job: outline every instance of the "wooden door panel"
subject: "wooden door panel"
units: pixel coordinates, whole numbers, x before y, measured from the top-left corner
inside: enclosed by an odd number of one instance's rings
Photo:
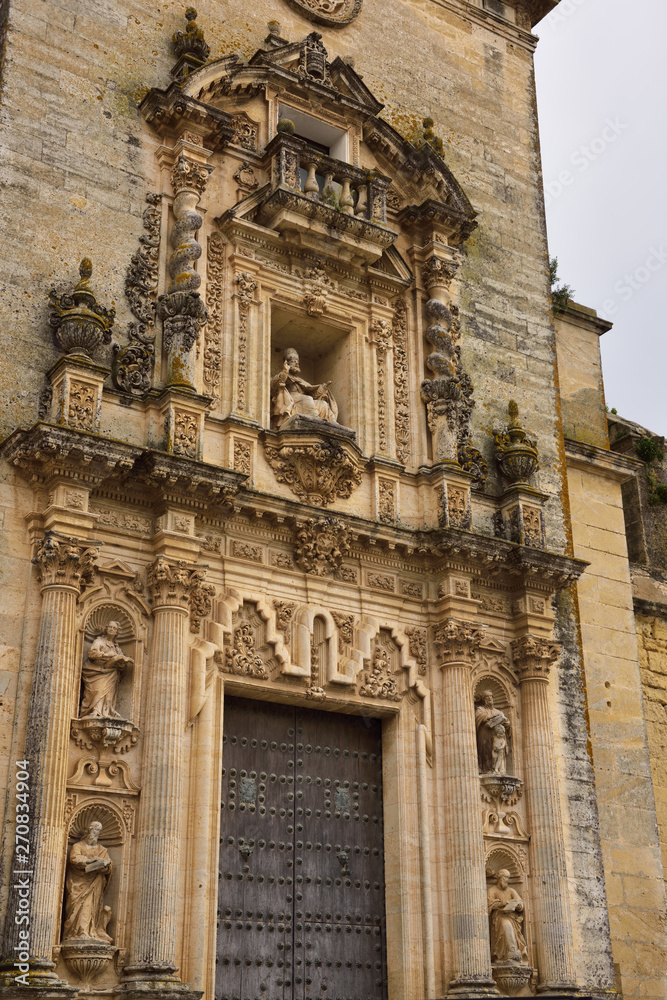
[[[381,729],[379,721],[228,698],[226,702],[221,815],[219,920],[216,987],[216,1000],[379,1000],[386,996],[381,761]]]

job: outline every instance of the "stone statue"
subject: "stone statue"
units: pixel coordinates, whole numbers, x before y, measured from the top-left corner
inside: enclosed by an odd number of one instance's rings
[[[104,634],[97,637],[91,645],[87,659],[82,668],[82,677],[84,689],[80,712],[80,719],[90,717],[121,718],[116,709],[118,685],[121,673],[129,666],[133,666],[133,660],[123,654],[116,640],[121,625],[116,621],[110,621],[105,628]]]
[[[290,417],[297,415],[337,423],[338,408],[335,400],[329,389],[330,382],[318,385],[312,385],[298,376],[300,368],[298,351],[288,347],[284,352],[284,361],[282,369],[271,381],[272,424],[278,429],[282,428]]]
[[[526,942],[523,934],[524,904],[518,893],[509,886],[509,872],[502,868],[496,874],[496,885],[489,888],[487,894],[492,962],[528,964],[528,958]]]
[[[94,820],[89,826],[87,836],[72,846],[70,853],[66,881],[65,914],[63,941],[85,938],[111,943],[112,939],[106,930],[111,914],[111,909],[103,904],[104,896],[112,871],[112,863],[106,848],[97,842],[103,824]]]
[[[510,722],[503,712],[494,707],[493,696],[491,690],[485,690],[482,694],[482,702],[477,705],[475,713],[479,767],[482,774],[486,773],[507,774],[507,760],[509,749]]]

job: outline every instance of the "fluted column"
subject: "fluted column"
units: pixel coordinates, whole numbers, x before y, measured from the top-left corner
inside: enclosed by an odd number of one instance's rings
[[[20,986],[37,988],[42,996],[54,993],[68,996],[77,991],[53,974],[52,952],[58,932],[60,912],[61,875],[66,858],[65,806],[70,720],[76,704],[75,619],[76,605],[82,584],[92,576],[97,550],[80,544],[78,540],[48,530],[39,545],[34,560],[42,590],[42,603],[23,757],[28,775],[27,821],[29,844],[27,855],[23,845],[16,852],[12,866],[0,983],[1,992]],[[29,961],[15,965],[19,945]],[[13,814],[15,802],[12,795],[9,805]],[[29,939],[19,935],[27,930]]]
[[[442,673],[442,714],[443,724],[439,755],[442,763],[444,794],[448,818],[447,830],[444,838],[453,958],[453,975],[448,996],[475,996],[498,995],[492,975],[488,925],[483,835],[481,822],[479,778],[473,698],[470,677],[474,657],[483,636],[483,630],[471,623],[448,617],[435,630],[434,640]]]
[[[531,841],[531,879],[535,887],[533,925],[536,942],[540,984],[537,991],[547,993],[574,990],[575,976],[564,842],[551,718],[548,695],[548,684],[551,665],[560,656],[560,647],[546,639],[527,634],[512,642],[513,663],[520,678],[525,792]]]
[[[187,722],[187,691],[188,635],[190,606],[201,588],[202,570],[183,561],[170,561],[159,555],[147,573],[152,596],[154,621],[149,680],[146,702],[142,803],[139,823],[136,904],[134,915],[130,965],[125,970],[124,993],[141,996],[149,990],[152,997],[175,994],[195,996],[177,975],[176,944],[179,891],[179,865],[182,841],[181,821],[184,779],[184,739]]]

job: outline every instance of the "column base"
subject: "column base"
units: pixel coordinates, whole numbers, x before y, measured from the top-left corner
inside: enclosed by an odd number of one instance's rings
[[[541,996],[590,996],[589,991],[573,983],[560,983],[548,982],[546,983],[540,983],[537,987],[537,994]]]
[[[451,980],[447,994],[447,998],[468,998],[468,1000],[478,1000],[478,998],[499,997],[500,993],[493,978],[481,977],[475,980],[467,979]]]
[[[0,1000],[26,1000],[30,997],[41,1000],[69,1000],[79,994],[79,988],[70,984],[65,980],[58,979],[52,971],[53,964],[49,962],[51,969],[29,963],[30,967],[29,972],[23,973],[18,969],[14,970],[4,969],[0,972]]]
[[[172,965],[154,965],[152,966],[126,966],[124,970],[124,980],[118,988],[116,995],[123,1000],[167,1000],[200,1000],[203,995],[203,990],[192,990],[189,985],[182,982],[177,974],[177,968]]]

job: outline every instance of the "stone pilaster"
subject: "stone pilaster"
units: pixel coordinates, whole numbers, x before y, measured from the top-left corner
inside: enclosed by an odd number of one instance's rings
[[[39,996],[70,996],[78,991],[53,974],[52,952],[59,932],[61,877],[66,858],[67,833],[65,819],[65,806],[70,720],[76,703],[75,620],[76,603],[82,586],[91,576],[98,551],[74,539],[48,530],[40,542],[34,560],[42,590],[42,605],[23,756],[29,773],[29,855],[16,853],[14,860],[4,944],[0,991],[3,995],[16,994],[18,986],[35,990]],[[19,928],[29,930],[27,971],[14,965]],[[20,897],[29,899],[29,923],[16,924],[14,917]],[[23,886],[21,893],[13,886]]]
[[[545,639],[527,634],[512,642],[513,663],[520,679],[523,744],[524,776],[529,827],[531,835],[531,864],[532,880],[537,889],[534,895],[532,924],[537,946],[537,959],[540,977],[539,993],[576,991],[572,934],[568,897],[564,842],[548,691],[550,667],[559,657],[561,647]]]
[[[169,560],[160,554],[149,569],[148,580],[153,602],[154,624],[149,687],[146,702],[144,757],[144,783],[138,840],[137,887],[131,951],[131,964],[125,970],[124,994],[132,996],[166,997],[175,994],[199,998],[200,992],[193,992],[180,980],[176,963],[179,872],[182,839],[181,822],[184,774],[184,738],[187,722],[187,677],[189,616],[193,597],[201,586],[202,569],[182,560]]]
[[[442,675],[442,730],[439,756],[442,762],[444,798],[448,812],[448,831],[444,842],[447,850],[446,862],[453,956],[453,977],[449,986],[449,996],[476,996],[497,995],[492,973],[489,939],[483,838],[479,805],[479,778],[474,711],[470,674],[476,652],[483,637],[483,630],[475,624],[454,618],[447,618],[435,628],[434,640]]]

